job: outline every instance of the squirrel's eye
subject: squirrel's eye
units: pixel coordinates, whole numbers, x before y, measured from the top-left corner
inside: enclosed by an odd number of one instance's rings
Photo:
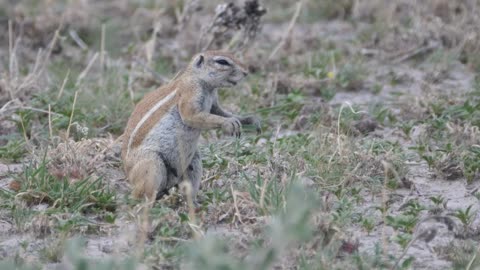
[[[219,59],[221,60],[216,60],[215,62],[221,65],[230,66],[230,63],[223,59]]]

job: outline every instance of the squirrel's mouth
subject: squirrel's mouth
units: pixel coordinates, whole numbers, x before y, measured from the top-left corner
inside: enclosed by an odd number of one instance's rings
[[[227,80],[228,82],[235,86],[237,83],[237,82],[231,80]]]

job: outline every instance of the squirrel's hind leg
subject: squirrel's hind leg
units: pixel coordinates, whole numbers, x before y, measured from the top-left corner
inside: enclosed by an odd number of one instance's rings
[[[167,181],[167,170],[165,165],[163,161],[154,153],[145,155],[138,161],[136,163],[130,171],[129,174],[129,178],[132,185],[132,197],[139,199],[145,196],[150,202],[155,201],[158,190],[162,190],[166,187]]]
[[[196,204],[196,196],[198,192],[200,187],[203,170],[202,164],[201,157],[198,150],[197,150],[194,155],[190,164],[187,169],[186,174],[186,180],[190,181],[192,187],[191,194],[193,202]]]

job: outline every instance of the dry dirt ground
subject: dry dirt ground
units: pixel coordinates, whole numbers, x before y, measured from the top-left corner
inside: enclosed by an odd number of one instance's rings
[[[385,1],[375,0],[293,1],[237,1],[230,5],[217,1],[4,1],[0,1],[0,251],[0,269],[402,269],[480,269],[480,77],[480,4],[477,0]],[[231,50],[247,63],[251,73],[246,82],[232,89],[220,90],[224,107],[242,114],[256,113],[262,120],[263,133],[257,136],[246,127],[242,139],[231,138],[216,131],[204,132],[201,143],[204,171],[199,208],[190,208],[180,190],[175,189],[151,207],[129,198],[129,186],[122,171],[118,141],[133,106],[146,93],[169,81],[196,51],[208,48]]]

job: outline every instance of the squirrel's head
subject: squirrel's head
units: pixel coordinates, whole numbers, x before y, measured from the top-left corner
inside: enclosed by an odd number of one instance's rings
[[[248,75],[246,67],[237,59],[233,55],[229,53],[218,51],[207,51],[195,55],[192,60],[189,67],[191,71],[196,77],[214,88],[223,87],[230,87],[235,85]]]

